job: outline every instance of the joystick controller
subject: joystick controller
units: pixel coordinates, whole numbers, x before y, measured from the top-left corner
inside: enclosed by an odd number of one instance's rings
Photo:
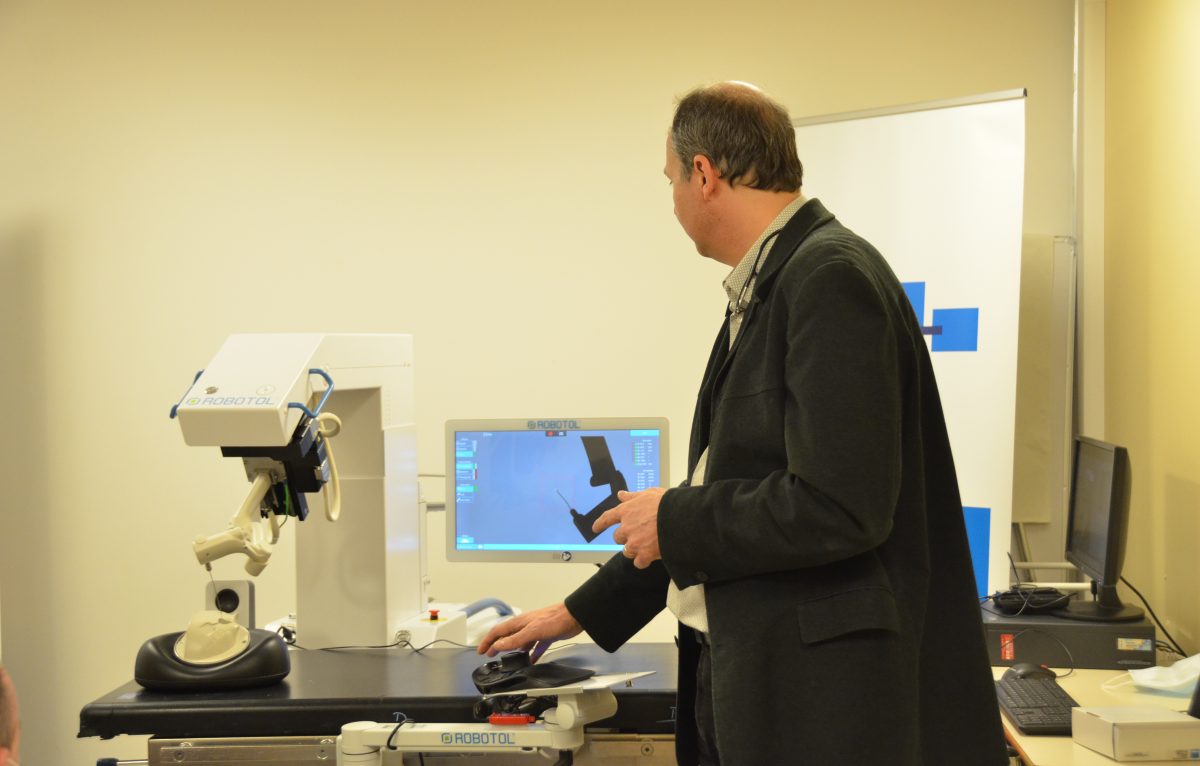
[[[527,651],[512,651],[486,662],[472,672],[472,679],[476,687],[481,693],[486,694],[529,688],[551,688],[581,681],[595,675],[593,670],[565,665],[555,662],[532,663]]]

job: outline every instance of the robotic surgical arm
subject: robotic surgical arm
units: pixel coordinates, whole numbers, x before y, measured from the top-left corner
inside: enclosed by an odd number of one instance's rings
[[[211,569],[211,562],[230,554],[243,554],[248,558],[244,568],[250,576],[257,576],[264,570],[279,539],[281,520],[293,515],[302,522],[309,512],[305,493],[324,491],[326,518],[335,522],[340,515],[341,494],[339,478],[330,440],[340,431],[341,423],[335,414],[320,411],[333,389],[333,380],[327,373],[313,369],[308,373],[321,375],[328,385],[315,412],[300,404],[283,410],[299,409],[302,413],[289,440],[283,446],[221,446],[223,456],[242,458],[251,487],[247,496],[224,530],[215,534],[196,538],[193,542],[193,550],[198,562]],[[256,414],[252,407],[234,407],[203,413],[228,425],[231,431]],[[184,399],[195,406],[204,399]]]
[[[263,571],[279,538],[280,517],[295,516],[302,522],[309,512],[303,493],[322,489],[325,496],[325,517],[333,523],[339,519],[341,499],[340,481],[330,439],[340,431],[341,421],[331,413],[322,413],[302,421],[292,442],[284,448],[222,448],[223,455],[243,457],[252,488],[224,531],[194,540],[193,549],[198,561],[207,567],[215,560],[228,555],[241,553],[247,556],[245,571],[253,577]]]
[[[354,419],[346,433],[351,442],[343,455],[356,487],[365,488],[355,506],[355,524],[297,529],[297,622],[316,645],[380,644],[394,636],[402,621],[419,612],[425,603],[419,560],[417,516],[399,512],[409,497],[416,497],[415,456],[411,396],[411,338],[402,334],[238,334],[229,337],[171,410],[189,447],[218,447],[224,457],[241,458],[250,490],[223,529],[194,539],[192,549],[197,561],[210,570],[212,561],[231,555],[245,556],[245,572],[254,577],[265,571],[287,516],[302,522],[309,514],[308,495],[323,492],[325,518],[335,522],[341,513],[341,483],[332,445],[343,423],[323,408],[330,402]],[[172,690],[231,688],[276,682],[288,674],[288,648],[275,633],[239,624],[233,614],[207,608],[193,616],[186,631],[160,635],[144,643],[135,666],[135,679],[146,688]],[[379,544],[385,554],[368,567],[380,584],[378,599],[349,598],[339,574],[359,561],[346,561],[341,551],[356,550],[364,544]]]
[[[248,559],[244,568],[249,575],[256,576],[263,571],[279,538],[279,517],[274,508],[264,506],[264,501],[273,483],[271,472],[263,470],[255,474],[250,492],[237,513],[224,531],[207,537],[198,537],[193,543],[193,549],[199,562],[207,567],[215,560],[231,554],[244,553]]]

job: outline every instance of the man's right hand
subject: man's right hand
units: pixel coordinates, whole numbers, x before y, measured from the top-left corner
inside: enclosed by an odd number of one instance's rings
[[[502,651],[523,650],[529,652],[531,662],[536,662],[545,651],[554,641],[573,637],[582,632],[582,627],[569,612],[562,602],[515,616],[494,626],[484,638],[477,649],[477,653],[492,656]]]

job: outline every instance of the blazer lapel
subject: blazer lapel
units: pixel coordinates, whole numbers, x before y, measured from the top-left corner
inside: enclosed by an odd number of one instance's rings
[[[834,216],[825,209],[818,199],[814,198],[803,205],[785,225],[758,272],[750,301],[742,317],[742,322],[732,347],[720,362],[715,375],[706,372],[706,384],[711,380],[711,389],[708,409],[703,411],[710,420],[712,411],[711,406],[717,390],[726,376],[733,359],[755,317],[757,307],[765,302],[775,278],[783,265],[787,263],[798,248],[812,232],[833,220]],[[729,312],[727,317],[724,334],[727,340],[729,332]]]
[[[690,482],[691,476],[708,442],[710,418],[715,388],[716,373],[722,366],[728,355],[729,343],[729,321],[730,313],[727,309],[725,320],[713,345],[703,378],[694,415],[689,450],[688,473],[686,479]]]

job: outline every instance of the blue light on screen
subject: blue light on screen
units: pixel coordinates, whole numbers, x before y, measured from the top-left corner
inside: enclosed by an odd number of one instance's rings
[[[456,477],[456,547],[461,550],[548,551],[591,549],[615,551],[622,547],[613,542],[611,528],[588,544],[575,524],[572,509],[583,516],[611,495],[611,485],[591,486],[592,468],[582,437],[603,437],[615,469],[620,472],[632,492],[662,485],[659,469],[661,431],[657,429],[621,430],[455,432],[455,456],[471,458],[471,468]]]

